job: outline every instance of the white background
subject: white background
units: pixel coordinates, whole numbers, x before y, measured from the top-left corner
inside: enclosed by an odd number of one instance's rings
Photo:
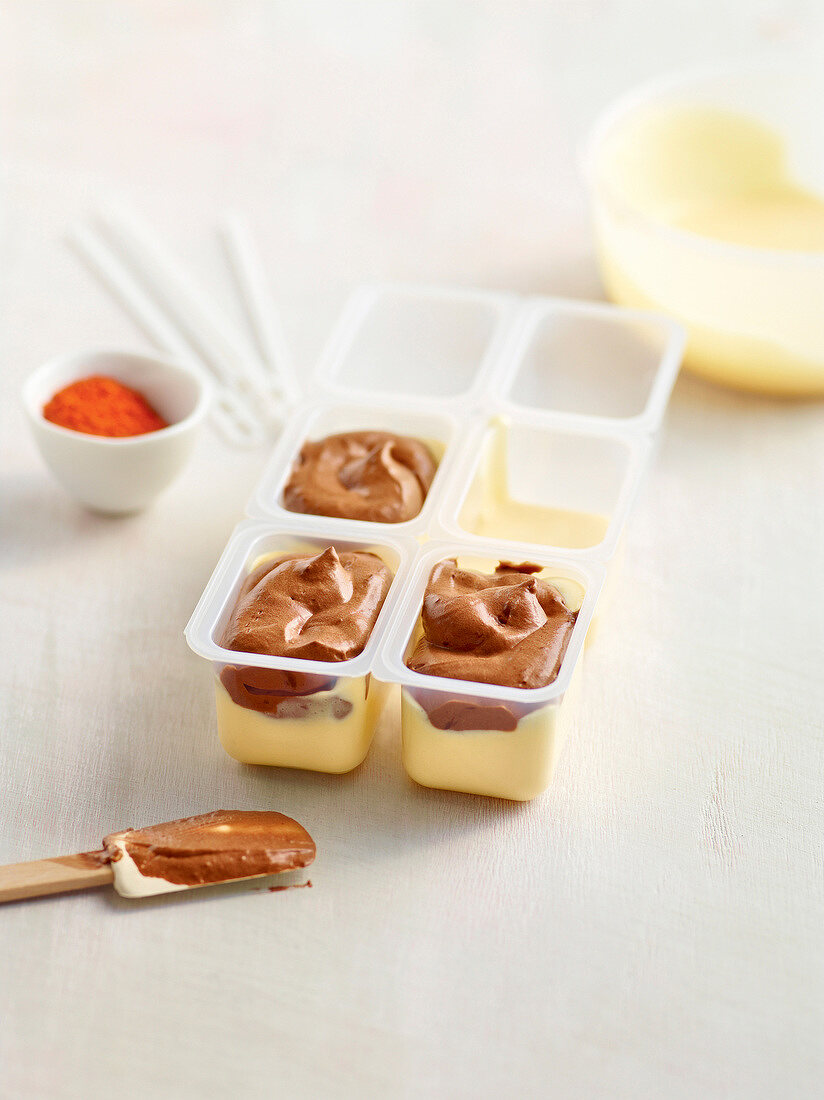
[[[312,891],[219,893],[135,905],[106,892],[14,905],[0,911],[0,1096],[7,1097],[543,1097],[792,1098],[820,1096],[824,1071],[822,616],[824,416],[820,403],[781,403],[721,391],[684,376],[677,385],[654,470],[633,519],[623,580],[586,668],[586,695],[552,790],[526,807],[418,789],[402,775],[396,729],[386,724],[364,768],[343,779],[239,766],[217,743],[208,666],[188,651],[181,632],[266,457],[230,451],[208,433],[182,479],[147,514],[114,522],[82,512],[65,497],[38,461],[16,399],[25,374],[54,353],[95,345],[146,346],[61,243],[66,227],[111,193],[132,199],[234,310],[211,227],[225,205],[241,206],[254,222],[297,363],[310,367],[347,291],[361,279],[412,278],[594,298],[600,294],[575,153],[591,119],[611,97],[643,78],[685,63],[823,47],[821,4],[732,2],[356,3],[15,2],[6,3],[0,50],[3,89],[2,618],[0,628],[0,857],[8,862],[92,848],[107,831],[221,807],[277,807],[307,824],[319,844]]]

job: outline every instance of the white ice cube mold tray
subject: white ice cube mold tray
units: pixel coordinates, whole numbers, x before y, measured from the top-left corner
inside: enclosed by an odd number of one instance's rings
[[[561,741],[561,705],[570,692],[606,573],[624,528],[680,364],[685,335],[678,325],[657,314],[562,299],[516,297],[479,290],[390,285],[360,288],[349,300],[322,354],[308,390],[313,396],[295,409],[248,504],[247,515],[230,540],[185,631],[191,648],[212,662],[216,675],[219,733],[227,751],[243,761],[342,772],[358,765],[367,753],[387,685],[401,686],[404,761],[409,774],[425,785],[517,799],[532,798],[548,785]],[[404,665],[429,572],[436,561],[455,556],[469,566],[493,568],[499,560],[529,560],[582,595],[576,627],[556,681],[535,691],[421,676]],[[354,659],[336,664],[230,652],[218,642],[244,577],[261,557],[300,551],[316,552],[331,544],[341,549],[372,549],[390,566],[395,580],[366,648]],[[292,513],[283,507],[282,490],[303,441],[343,431],[371,428],[411,435],[428,442],[439,461],[438,472],[420,514],[405,523],[382,524]],[[229,702],[219,677],[227,666],[329,678],[332,691],[353,703],[345,719],[274,718]],[[421,690],[523,713],[514,730],[440,730],[430,726],[416,700]]]

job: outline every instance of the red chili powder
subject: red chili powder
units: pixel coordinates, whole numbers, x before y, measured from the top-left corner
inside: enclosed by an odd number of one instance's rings
[[[124,437],[141,435],[167,427],[167,423],[140,393],[112,378],[104,376],[93,376],[77,381],[57,392],[43,408],[44,418],[57,425],[83,433],[111,437]]]

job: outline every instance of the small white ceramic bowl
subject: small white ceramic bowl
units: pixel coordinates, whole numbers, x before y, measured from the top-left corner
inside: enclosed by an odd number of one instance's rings
[[[171,360],[133,353],[101,350],[61,356],[44,364],[29,377],[23,388],[22,397],[39,450],[54,476],[73,497],[92,510],[112,514],[123,514],[142,510],[175,479],[187,461],[208,408],[210,396],[208,384],[191,369]],[[142,435],[116,438],[86,434],[58,426],[44,419],[43,407],[55,393],[75,381],[94,375],[110,376],[139,391],[168,423],[169,427]]]

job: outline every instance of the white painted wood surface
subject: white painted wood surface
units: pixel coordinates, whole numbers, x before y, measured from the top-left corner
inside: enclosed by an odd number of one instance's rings
[[[534,1097],[801,1098],[821,1096],[824,1064],[823,718],[824,408],[733,395],[684,378],[676,389],[656,465],[634,517],[624,577],[586,670],[586,696],[552,792],[530,806],[515,806],[417,789],[402,775],[396,730],[385,726],[364,768],[343,779],[236,766],[217,745],[208,669],[186,649],[181,631],[265,458],[230,451],[209,435],[180,483],[146,515],[113,522],[82,513],[65,498],[38,461],[15,398],[25,373],[54,352],[91,345],[144,345],[59,242],[63,229],[98,197],[117,192],[137,202],[225,298],[230,284],[206,227],[225,204],[245,207],[258,230],[298,363],[309,365],[348,288],[365,277],[422,278],[597,297],[598,291],[574,151],[589,118],[608,98],[641,78],[681,63],[822,43],[822,11],[805,3],[329,3],[6,3],[1,49],[5,106],[4,181],[0,691],[0,858],[7,862],[90,848],[109,830],[222,807],[277,807],[307,824],[319,844],[312,891],[236,892],[128,904],[108,891],[5,907],[0,913],[0,1097]]]

